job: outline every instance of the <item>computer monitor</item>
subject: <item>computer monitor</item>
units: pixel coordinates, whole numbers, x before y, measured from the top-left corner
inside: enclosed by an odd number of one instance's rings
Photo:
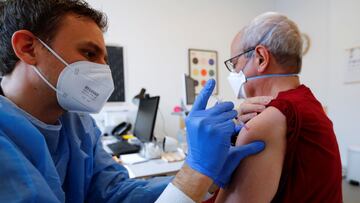
[[[184,78],[185,96],[185,101],[186,105],[192,105],[194,103],[196,95],[195,91],[196,81],[189,76],[185,74],[184,73]]]
[[[139,106],[134,128],[133,133],[140,141],[144,142],[148,142],[152,141],[153,137],[153,133],[155,125],[158,108],[160,98],[161,97],[157,96],[155,97],[140,99],[139,104]]]

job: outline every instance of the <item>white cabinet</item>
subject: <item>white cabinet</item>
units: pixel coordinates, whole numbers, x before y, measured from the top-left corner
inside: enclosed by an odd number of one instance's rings
[[[360,146],[350,146],[348,149],[348,160],[347,177],[347,181],[354,181],[360,183]]]

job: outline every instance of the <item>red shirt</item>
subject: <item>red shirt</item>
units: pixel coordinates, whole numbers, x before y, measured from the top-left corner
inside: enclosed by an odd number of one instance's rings
[[[342,203],[342,180],[341,163],[338,146],[332,123],[325,113],[319,101],[315,98],[310,89],[301,84],[298,88],[279,93],[277,98],[271,101],[268,106],[272,106],[278,109],[285,115],[287,122],[287,130],[286,134],[287,142],[286,151],[283,168],[278,190],[272,202],[284,202],[289,203],[306,202],[311,202]],[[215,201],[217,195],[206,202],[210,203]]]
[[[287,122],[287,129],[286,136],[287,140],[286,153],[279,187],[276,195],[272,202],[325,202],[329,203],[333,202],[342,203],[342,177],[340,156],[337,142],[332,123],[325,113],[319,101],[315,98],[310,89],[301,84],[298,88],[279,93],[277,98],[270,102],[268,106],[272,106],[278,109],[285,115]]]

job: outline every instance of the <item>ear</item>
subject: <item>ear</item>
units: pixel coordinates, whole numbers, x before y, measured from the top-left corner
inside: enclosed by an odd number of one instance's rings
[[[32,65],[36,65],[36,57],[35,51],[36,37],[30,32],[26,30],[19,30],[14,33],[12,37],[12,46],[15,53],[18,58],[22,61],[28,64]]]
[[[258,65],[258,72],[260,72],[261,73],[265,71],[270,63],[270,54],[268,50],[267,50],[265,46],[259,45],[255,48],[255,58],[256,62]]]

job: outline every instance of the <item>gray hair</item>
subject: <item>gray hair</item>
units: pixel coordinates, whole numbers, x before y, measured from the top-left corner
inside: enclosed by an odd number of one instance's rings
[[[301,34],[296,24],[291,20],[285,16],[278,13],[272,12],[268,12],[258,16],[254,19],[246,26],[245,26],[241,32],[240,48],[244,51],[254,48],[258,45],[264,45],[274,57],[277,62],[278,63],[286,68],[291,66],[291,71],[296,73],[300,72],[301,68],[302,56],[302,49],[303,43],[302,39]],[[295,66],[296,70],[293,70]]]

